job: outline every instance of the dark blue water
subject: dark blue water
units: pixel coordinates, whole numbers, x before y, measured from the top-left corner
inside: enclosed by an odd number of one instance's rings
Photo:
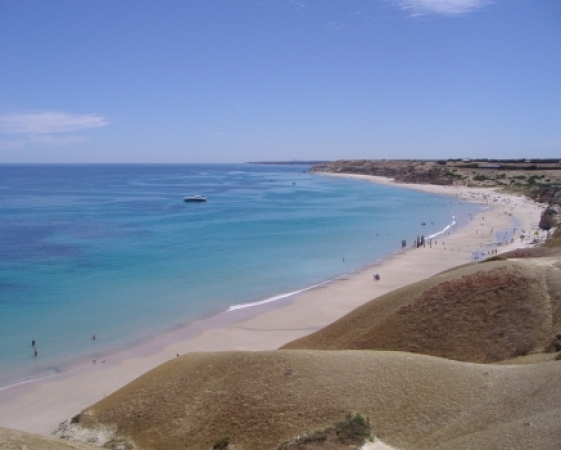
[[[308,174],[302,166],[211,165],[0,165],[0,386],[61,371],[79,361],[94,358],[181,325],[222,311],[233,305],[249,303],[316,284],[400,249],[402,238],[411,242],[416,235],[429,235],[446,227],[453,218],[475,211],[476,207],[444,197],[358,181]],[[208,204],[190,204],[182,202],[184,195],[208,195]],[[36,339],[39,356],[34,358],[30,340]]]

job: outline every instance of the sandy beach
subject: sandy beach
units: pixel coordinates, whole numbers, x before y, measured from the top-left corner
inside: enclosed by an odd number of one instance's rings
[[[530,245],[530,239],[520,240],[521,229],[533,236],[543,207],[528,199],[490,190],[460,186],[398,185],[387,179],[367,176],[351,176],[369,181],[451,196],[460,201],[476,202],[489,207],[460,229],[451,228],[450,232],[436,238],[436,242],[417,249],[410,248],[386,259],[289,298],[252,308],[243,309],[219,315],[165,335],[136,347],[80,367],[70,373],[13,387],[0,392],[0,426],[42,434],[49,434],[63,421],[123,386],[147,371],[180,354],[224,350],[271,350],[323,327],[359,306],[385,293],[470,261],[475,250],[490,256],[493,250],[499,253]],[[511,230],[514,226],[518,227],[513,241],[496,245],[496,232]],[[380,273],[380,281],[373,280],[373,273]]]

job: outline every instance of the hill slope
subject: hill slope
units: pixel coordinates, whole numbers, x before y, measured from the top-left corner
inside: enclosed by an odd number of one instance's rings
[[[450,359],[483,363],[495,362],[527,354],[549,350],[557,334],[561,333],[561,266],[556,258],[535,258],[516,261],[496,261],[459,267],[384,295],[358,308],[332,324],[310,335],[285,345],[283,349],[303,349],[328,350],[361,349],[392,350],[426,354]]]
[[[426,356],[392,352],[350,351],[272,351],[268,352],[229,352],[185,355],[156,368],[83,412],[79,427],[115,429],[117,437],[129,439],[139,449],[158,449],[182,448],[209,450],[218,439],[229,436],[236,449],[251,450],[273,449],[287,439],[330,426],[350,412],[360,412],[370,418],[374,433],[385,442],[401,449],[467,448],[557,449],[561,438],[561,361],[514,366],[482,365],[452,361]]]
[[[0,449],[5,450],[93,450],[97,448],[75,442],[70,442],[58,439],[54,439],[46,437],[18,431],[4,428],[0,428]]]

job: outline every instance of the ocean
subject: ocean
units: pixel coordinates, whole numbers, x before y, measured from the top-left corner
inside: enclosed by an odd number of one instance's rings
[[[460,224],[481,207],[448,197],[350,179],[309,174],[307,166],[234,164],[198,165],[0,165],[0,388],[64,372],[71,367],[143,341],[189,323],[230,309],[243,308],[318,284],[401,250],[402,238],[411,246],[415,236],[439,233],[455,220]],[[182,197],[195,194],[208,196],[208,203],[183,203]],[[38,356],[33,356],[32,340],[36,341]]]

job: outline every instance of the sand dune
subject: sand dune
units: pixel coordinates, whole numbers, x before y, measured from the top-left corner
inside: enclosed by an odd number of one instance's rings
[[[537,352],[547,351],[556,335],[561,332],[561,270],[557,259],[537,258],[531,259],[487,262],[460,267],[391,292],[360,307],[328,326],[312,334],[285,345],[285,349],[340,350],[347,349],[397,350],[425,354],[458,360],[485,363],[495,362]]]
[[[558,449],[561,435],[561,361],[524,365],[484,365],[451,361],[434,357],[396,352],[352,351],[281,351],[263,352],[227,352],[190,354],[171,361],[153,370],[84,411],[80,423],[84,427],[117,427],[116,435],[134,442],[139,449],[159,449],[182,448],[208,450],[220,438],[229,436],[236,447],[244,450],[273,449],[283,441],[302,434],[330,426],[349,412],[360,412],[370,418],[374,434],[384,442],[399,449],[466,448],[526,448]]]
[[[0,448],[3,450],[92,450],[96,448],[91,446],[75,442],[71,442],[59,439],[55,439],[24,432],[4,428],[0,428]]]

